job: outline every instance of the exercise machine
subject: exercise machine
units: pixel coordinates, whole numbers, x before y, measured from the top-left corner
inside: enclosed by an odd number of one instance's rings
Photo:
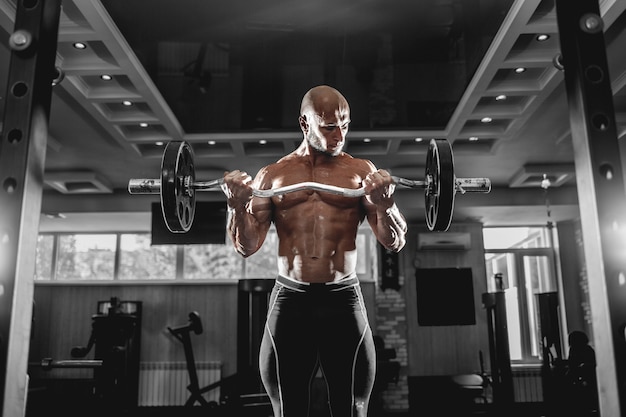
[[[38,363],[31,363],[30,368],[37,367],[45,371],[56,369],[93,369],[93,378],[88,387],[90,408],[97,412],[126,412],[134,409],[138,406],[140,341],[141,325],[141,301],[122,301],[114,297],[107,301],[98,301],[97,306],[97,313],[92,316],[92,327],[90,336],[86,345],[73,347],[70,353],[72,359],[61,359],[45,358]],[[93,348],[94,352],[93,360],[86,358]]]
[[[189,313],[189,321],[184,325],[173,328],[169,327],[167,328],[170,333],[183,344],[185,355],[186,363],[189,379],[189,384],[187,388],[190,392],[190,396],[186,402],[184,407],[190,407],[198,403],[202,406],[213,408],[217,407],[218,404],[213,401],[207,401],[203,395],[208,392],[219,387],[219,384],[214,383],[200,389],[197,373],[195,358],[190,336],[191,332],[197,335],[203,334],[203,328],[200,316],[194,311]]]
[[[491,372],[491,380],[493,392],[493,401],[495,406],[500,409],[508,409],[514,402],[514,394],[512,373],[507,326],[505,295],[502,285],[502,274],[498,273],[494,277],[498,284],[498,288],[496,292],[483,293],[482,298],[483,305],[487,312],[489,345],[490,352]]]
[[[213,415],[240,417],[245,416],[268,417],[273,415],[270,402],[260,379],[258,357],[269,301],[269,295],[274,284],[275,279],[241,279],[238,284],[237,372],[207,386],[200,388],[197,373],[195,359],[191,342],[191,333],[201,334],[203,330],[202,322],[198,313],[194,311],[189,313],[188,323],[172,328],[168,326],[168,331],[183,344],[187,368],[190,382],[186,389],[191,393],[184,406],[190,407],[198,403],[202,406],[212,410]],[[203,395],[220,387],[220,397],[219,404],[214,401],[207,401]]]

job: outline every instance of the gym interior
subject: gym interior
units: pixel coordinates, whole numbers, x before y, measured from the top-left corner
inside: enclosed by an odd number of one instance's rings
[[[398,254],[382,249],[365,223],[357,234],[358,274],[376,344],[376,376],[368,416],[621,416],[626,408],[626,192],[623,169],[626,122],[626,2],[618,0],[459,0],[338,2],[254,1],[212,2],[152,0],[0,0],[0,370],[0,406],[3,416],[274,416],[258,374],[259,345],[276,273],[277,235],[272,228],[260,252],[245,259],[236,253],[226,233],[227,209],[218,181],[227,170],[254,172],[295,149],[303,138],[297,122],[302,95],[315,84],[336,86],[350,101],[351,121],[345,151],[412,183],[395,189],[395,201],[408,222],[407,244]],[[166,187],[165,163],[189,170],[204,189],[189,193]],[[325,380],[320,372],[311,383],[310,417],[330,417]],[[166,157],[168,148],[185,144],[189,158]],[[593,359],[575,363],[580,340]],[[581,365],[593,370],[585,376],[575,372]],[[145,188],[129,192],[134,179]]]

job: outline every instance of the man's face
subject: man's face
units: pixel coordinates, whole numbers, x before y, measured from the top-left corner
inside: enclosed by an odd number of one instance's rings
[[[349,110],[345,107],[340,107],[332,113],[318,112],[312,112],[307,115],[306,122],[308,128],[305,132],[305,136],[310,146],[317,150],[328,154],[332,156],[336,156],[340,154],[343,148],[350,121],[349,114]]]

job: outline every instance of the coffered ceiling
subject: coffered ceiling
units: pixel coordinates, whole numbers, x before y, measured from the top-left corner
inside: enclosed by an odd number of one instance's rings
[[[558,65],[559,41],[554,2],[547,0],[505,1],[501,0],[355,1],[271,1],[260,3],[247,0],[217,2],[150,0],[64,0],[59,32],[57,63],[65,78],[54,89],[45,175],[44,211],[75,212],[148,211],[146,198],[127,195],[128,179],[158,177],[164,142],[183,139],[193,144],[198,178],[208,180],[222,175],[225,170],[241,169],[251,173],[294,149],[302,139],[297,123],[299,101],[308,88],[325,82],[339,88],[351,103],[352,120],[347,151],[399,176],[422,180],[428,139],[445,137],[453,146],[457,177],[489,177],[494,185],[491,194],[456,196],[455,220],[480,220],[487,224],[546,223],[548,201],[554,221],[578,216],[574,160],[562,72]],[[599,2],[604,24],[619,136],[626,134],[626,1],[604,0]],[[13,0],[0,0],[0,97],[4,97],[9,59],[8,36],[13,30],[15,7]],[[419,190],[400,190],[397,201],[410,218],[423,218],[423,196]],[[552,182],[547,192],[540,186],[544,175]],[[205,193],[207,199],[222,198],[218,193]]]

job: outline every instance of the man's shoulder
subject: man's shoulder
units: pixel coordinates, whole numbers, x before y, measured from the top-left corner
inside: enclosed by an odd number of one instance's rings
[[[375,164],[371,161],[372,160],[362,158],[354,157],[346,153],[345,156],[350,159],[350,163],[354,164],[356,166],[362,167],[363,169],[370,170],[376,170]]]
[[[277,172],[296,164],[300,163],[300,158],[296,155],[292,153],[284,156],[279,159],[278,160],[263,167],[260,172],[266,175],[271,175]]]
[[[289,154],[282,157],[276,161],[265,166],[263,169],[266,173],[274,173],[282,170],[296,165],[300,163],[300,158],[293,154]]]

